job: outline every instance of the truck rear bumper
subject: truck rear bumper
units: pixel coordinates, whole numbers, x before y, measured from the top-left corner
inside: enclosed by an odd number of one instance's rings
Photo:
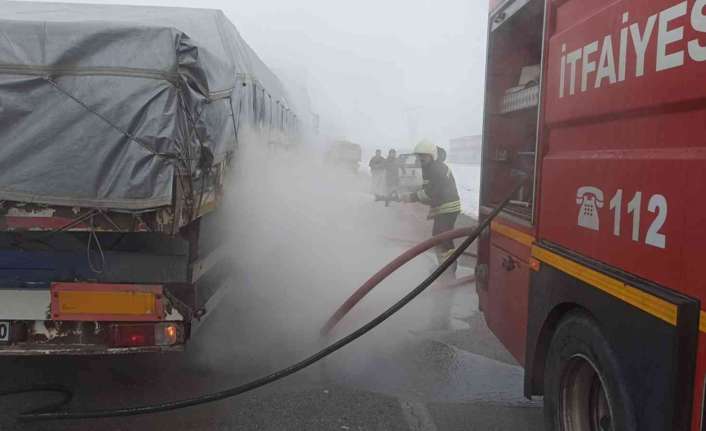
[[[71,356],[88,355],[119,355],[128,354],[184,352],[184,345],[168,346],[123,347],[120,348],[91,345],[59,345],[37,344],[24,344],[20,345],[0,346],[0,357],[5,356],[38,356],[61,355]]]
[[[46,320],[44,321],[0,321],[5,328],[3,339],[0,343],[0,356],[82,355],[105,355],[158,352],[171,352],[182,351],[190,330],[189,325],[182,322],[80,322]]]
[[[50,289],[0,289],[0,356],[83,355],[108,355],[134,353],[181,351],[189,333],[189,324],[159,285],[138,285],[83,283],[52,283]]]

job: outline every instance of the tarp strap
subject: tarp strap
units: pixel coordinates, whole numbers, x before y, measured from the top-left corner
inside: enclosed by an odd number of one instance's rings
[[[196,193],[193,181],[193,174],[191,171],[191,162],[193,159],[190,153],[190,144],[197,132],[198,123],[205,109],[205,104],[200,110],[195,119],[184,101],[180,99],[187,116],[190,126],[187,132],[187,140],[181,149],[187,154],[180,154],[160,153],[154,150],[142,142],[136,137],[122,129],[103,115],[93,110],[78,98],[61,87],[57,82],[46,76],[42,78],[59,92],[72,100],[80,106],[87,112],[95,116],[131,141],[136,143],[153,155],[171,160],[177,172],[177,178],[181,183],[182,189],[186,190],[183,181],[183,176],[187,177],[189,181],[189,190],[191,194],[191,208],[189,208],[189,219],[193,220],[196,210],[193,205],[196,203]],[[201,197],[199,199],[199,203],[203,199],[204,187],[202,187]],[[202,139],[199,139],[199,144],[203,152],[203,144]],[[182,171],[186,169],[186,173]]]
[[[0,74],[21,75],[38,76],[42,77],[62,75],[87,76],[105,76],[126,77],[164,80],[171,83],[178,82],[180,76],[176,73],[149,69],[122,67],[81,67],[59,66],[32,65],[22,64],[0,64]]]
[[[48,77],[42,77],[59,92],[71,99],[85,110],[98,118],[130,140],[136,143],[152,154],[156,156],[170,158],[174,158],[175,156],[171,154],[157,152],[138,140],[138,139],[109,120],[101,114],[93,110],[79,99],[61,87],[52,79]]]

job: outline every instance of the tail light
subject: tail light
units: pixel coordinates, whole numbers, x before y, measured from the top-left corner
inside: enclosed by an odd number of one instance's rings
[[[135,347],[158,346],[171,346],[183,342],[183,331],[180,325],[175,323],[139,324],[111,324],[110,337],[110,343],[111,347]]]
[[[180,329],[178,325],[171,323],[173,324],[159,324],[155,325],[155,329],[154,333],[155,337],[155,344],[159,346],[169,346],[174,345],[178,343],[182,337],[180,337]]]

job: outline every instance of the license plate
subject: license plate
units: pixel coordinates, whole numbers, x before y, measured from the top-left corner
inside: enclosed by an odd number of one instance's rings
[[[10,323],[8,322],[4,322],[0,321],[0,343],[4,342],[8,342],[10,338]]]

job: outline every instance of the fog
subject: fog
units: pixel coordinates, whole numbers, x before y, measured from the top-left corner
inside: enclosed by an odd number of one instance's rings
[[[369,150],[374,147],[407,149],[422,137],[432,139],[439,145],[446,146],[450,138],[480,133],[484,83],[487,0],[385,0],[332,1],[328,0],[204,0],[195,3],[189,0],[90,0],[89,3],[111,3],[213,8],[222,9],[235,24],[245,39],[282,80],[301,107],[298,117],[311,124],[314,114],[320,115],[322,136],[329,138],[345,138],[359,143]]]
[[[246,138],[228,194],[227,214],[233,247],[230,259],[233,276],[230,291],[218,312],[227,310],[238,330],[226,325],[213,325],[204,335],[209,354],[202,357],[213,368],[223,368],[232,360],[232,348],[237,345],[240,353],[275,368],[303,358],[320,347],[362,325],[408,292],[436,267],[434,253],[420,256],[380,285],[345,318],[329,339],[319,338],[320,328],[339,305],[361,284],[403,250],[403,246],[389,238],[407,238],[413,241],[429,234],[419,231],[419,220],[396,217],[397,212],[372,201],[368,177],[328,167],[304,150],[298,152],[270,149],[254,134],[245,132]],[[364,355],[377,348],[392,349],[414,330],[424,330],[432,323],[433,295],[446,294],[440,290],[426,294],[352,348]]]

